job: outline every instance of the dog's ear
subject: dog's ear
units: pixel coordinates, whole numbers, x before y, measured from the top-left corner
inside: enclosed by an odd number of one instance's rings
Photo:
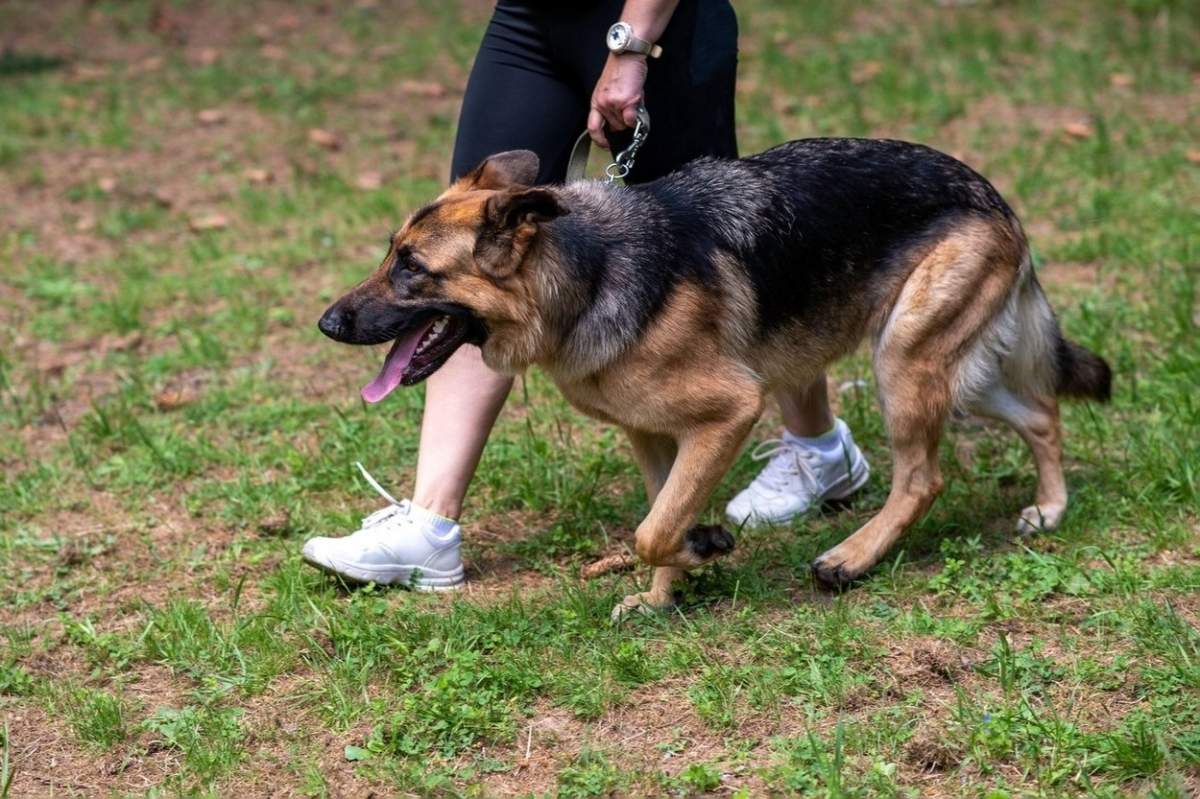
[[[491,190],[506,189],[515,186],[530,186],[536,184],[540,166],[540,159],[534,152],[527,150],[513,150],[496,154],[487,158],[459,181],[465,188]]]
[[[484,224],[497,229],[515,228],[528,224],[535,225],[569,213],[569,210],[552,190],[544,188],[523,188],[500,191],[488,199],[484,206]]]
[[[510,188],[496,193],[485,202],[483,213],[483,225],[475,243],[474,257],[481,270],[494,277],[505,278],[516,272],[536,237],[542,224],[569,213],[569,209],[552,190],[541,188],[515,189]]]

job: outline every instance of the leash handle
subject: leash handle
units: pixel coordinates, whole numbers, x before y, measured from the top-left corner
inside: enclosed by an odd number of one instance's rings
[[[572,183],[585,179],[586,172],[590,151],[591,139],[588,131],[584,130],[577,138],[571,152],[566,172],[566,183]]]
[[[636,123],[633,134],[633,138],[629,146],[617,154],[613,161],[605,169],[608,183],[612,183],[619,179],[624,180],[630,172],[634,164],[636,156],[650,132],[650,117],[644,105],[639,105],[636,111]],[[589,133],[585,130],[576,140],[569,158],[566,175],[566,182],[576,182],[585,178],[591,142]]]

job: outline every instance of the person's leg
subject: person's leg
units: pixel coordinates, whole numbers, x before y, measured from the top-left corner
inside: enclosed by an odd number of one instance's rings
[[[834,429],[834,419],[829,403],[826,374],[822,373],[818,378],[806,386],[797,389],[777,392],[775,396],[780,409],[784,427],[795,436],[805,438],[816,438]]]
[[[859,490],[869,478],[869,465],[857,446],[847,425],[832,414],[829,404],[824,374],[819,379],[801,388],[776,393],[785,427],[782,437],[762,442],[752,455],[755,460],[768,460],[767,464],[751,483],[730,501],[725,514],[734,524],[757,523],[785,523],[826,501],[843,500]]]
[[[460,177],[488,156],[510,149],[531,149],[541,157],[539,183],[562,180],[570,147],[586,116],[586,107],[558,73],[543,47],[545,36],[539,16],[522,3],[506,3],[497,8],[470,76],[460,116],[450,180]],[[442,516],[456,520],[491,429],[512,386],[513,378],[493,372],[482,360],[479,348],[466,344],[428,379],[420,440],[413,502]]]
[[[512,378],[495,372],[484,364],[479,348],[465,344],[428,380],[418,454],[413,502],[445,518],[456,519],[461,515],[463,501],[490,432],[512,386]]]

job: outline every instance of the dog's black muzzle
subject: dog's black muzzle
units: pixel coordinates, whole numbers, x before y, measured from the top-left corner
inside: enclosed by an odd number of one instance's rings
[[[465,324],[465,342],[480,345],[487,339],[486,326],[465,307],[454,303],[435,303],[409,307],[399,307],[392,305],[356,307],[340,300],[328,308],[318,321],[318,328],[324,335],[338,342],[354,345],[374,345],[388,342],[419,326],[435,316],[444,315],[453,317]]]

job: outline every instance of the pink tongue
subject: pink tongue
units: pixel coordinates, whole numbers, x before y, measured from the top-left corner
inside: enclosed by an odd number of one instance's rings
[[[434,319],[422,326],[415,331],[395,340],[377,377],[362,389],[361,394],[364,400],[370,403],[378,403],[400,385],[404,371],[410,362],[422,337],[432,327]]]

